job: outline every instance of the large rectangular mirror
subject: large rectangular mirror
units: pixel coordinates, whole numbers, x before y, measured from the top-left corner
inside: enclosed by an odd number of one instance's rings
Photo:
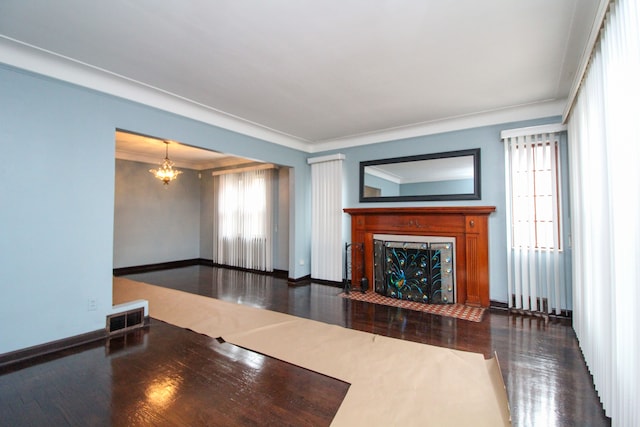
[[[360,162],[360,202],[420,201],[469,200],[480,200],[480,149],[473,149],[367,161]]]

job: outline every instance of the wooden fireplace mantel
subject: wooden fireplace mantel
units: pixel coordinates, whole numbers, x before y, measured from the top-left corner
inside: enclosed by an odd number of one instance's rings
[[[488,226],[488,216],[495,211],[495,206],[469,206],[467,207],[410,207],[388,208],[348,208],[343,210],[351,216],[351,242],[363,245],[364,257],[356,251],[352,251],[352,283],[358,287],[363,274],[373,285],[373,234],[382,234],[440,236],[456,237],[456,284],[456,302],[469,305],[489,307]]]

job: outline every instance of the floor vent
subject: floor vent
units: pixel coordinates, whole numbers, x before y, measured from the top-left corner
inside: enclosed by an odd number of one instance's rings
[[[140,307],[132,310],[107,316],[107,330],[109,334],[126,331],[140,327],[144,325],[144,308]]]

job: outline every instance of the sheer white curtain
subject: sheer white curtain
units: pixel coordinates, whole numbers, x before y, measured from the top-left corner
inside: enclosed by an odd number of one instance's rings
[[[333,281],[342,281],[342,217],[343,155],[336,155],[317,158],[307,159],[311,166],[312,222],[311,249],[311,278]]]
[[[581,348],[606,412],[612,419],[613,426],[639,426],[640,418],[638,385],[640,380],[640,226],[640,109],[640,9],[636,0],[619,0],[611,3],[611,8],[604,22],[600,40],[595,47],[590,64],[568,117],[572,221],[574,252],[573,268],[574,298],[573,323]]]
[[[527,311],[553,313],[558,314],[567,307],[567,298],[564,268],[566,259],[562,241],[561,200],[560,136],[565,127],[558,125],[502,131],[505,154],[505,181],[508,251],[507,255],[509,306]]]
[[[273,271],[272,258],[273,224],[273,169],[262,169],[216,176],[214,185],[217,192],[217,205],[214,221],[214,263],[264,271]]]

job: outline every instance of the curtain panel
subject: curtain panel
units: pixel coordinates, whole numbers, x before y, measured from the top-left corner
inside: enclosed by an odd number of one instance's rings
[[[274,221],[273,216],[273,169],[264,169],[243,172],[225,174],[214,177],[214,188],[217,192],[217,207],[215,211],[214,226],[214,263],[269,272],[273,271],[273,262],[272,249]]]
[[[566,256],[562,240],[561,203],[560,132],[555,131],[532,133],[542,128],[527,128],[514,135],[514,131],[504,131],[503,136],[505,155],[505,188],[507,212],[507,256],[509,307],[535,312],[556,313],[568,308],[565,273]]]
[[[613,426],[639,426],[640,418],[638,385],[640,381],[640,317],[638,308],[640,301],[640,167],[640,106],[640,7],[635,0],[621,0],[612,2],[588,68],[568,117],[572,223],[574,249],[573,272],[573,288],[574,300],[573,323],[581,348],[607,415],[611,417]]]
[[[326,158],[312,159],[308,160],[311,165],[312,222],[311,245],[311,278],[339,282],[343,279],[342,256],[342,216],[343,154]]]

